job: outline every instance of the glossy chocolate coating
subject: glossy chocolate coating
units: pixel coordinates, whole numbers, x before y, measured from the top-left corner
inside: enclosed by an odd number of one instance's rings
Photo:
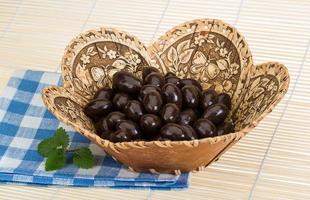
[[[120,111],[123,111],[129,100],[131,100],[131,98],[128,94],[124,93],[119,93],[115,94],[115,95],[112,102],[113,102],[114,108],[115,108]]]
[[[107,123],[107,117],[103,117],[105,118],[101,118],[95,125],[96,130],[98,135],[99,135],[103,132],[110,132],[110,130]]]
[[[161,88],[164,84],[165,82],[164,77],[161,73],[155,72],[153,72],[149,74],[144,78],[144,85],[148,85],[147,84],[156,86]]]
[[[181,124],[192,125],[197,118],[196,113],[195,114],[194,110],[190,109],[185,109],[187,110],[183,110],[180,114],[180,118],[179,123]]]
[[[125,114],[118,111],[113,112],[109,113],[107,117],[106,116],[107,123],[109,130],[115,130],[116,128],[117,123],[120,122],[120,121],[125,119]]]
[[[139,93],[142,86],[142,82],[136,77],[131,73],[124,71],[119,71],[114,74],[112,79],[113,89],[116,89],[114,90],[130,94],[137,94]]]
[[[155,137],[150,139],[150,141],[163,141],[168,140],[170,139],[163,138],[160,134],[156,136]]]
[[[152,85],[145,85],[141,88],[140,92],[140,96],[141,96],[143,100],[144,95],[148,94],[149,92],[156,91],[160,93],[161,93],[161,89],[159,87]]]
[[[219,136],[224,135],[229,133],[233,133],[234,131],[234,124],[231,122],[225,122],[221,124],[217,127],[217,135]]]
[[[197,107],[192,110],[195,112],[197,119],[200,118],[201,118],[202,114],[203,116],[204,110],[198,107]]]
[[[85,106],[84,111],[84,113],[89,117],[93,119],[97,119],[102,117],[106,115],[110,112],[112,111],[113,105],[111,101],[102,99],[96,99],[91,101]]]
[[[168,123],[161,128],[160,132],[160,136],[163,138],[165,138],[173,141],[182,140],[186,140],[186,136],[184,131],[182,127],[182,126],[179,125],[174,123]]]
[[[137,101],[142,102],[143,100],[143,99],[139,94],[136,98]]]
[[[94,96],[94,99],[99,99],[112,100],[112,99],[114,95],[114,91],[110,88],[103,88],[99,90],[98,90]]]
[[[216,103],[217,99],[216,100],[217,95],[215,91],[210,89],[203,91],[201,97],[200,103],[200,107],[205,110],[206,109],[210,106]]]
[[[231,97],[226,93],[222,93],[218,95],[217,98],[217,103],[221,103],[225,105],[228,109],[231,109]]]
[[[145,137],[149,139],[152,138],[158,134],[159,134],[159,131],[162,125],[162,122],[160,118],[156,115],[150,114],[145,114],[147,115],[143,115],[140,119],[140,126],[142,130]]]
[[[118,130],[114,132],[113,132],[110,137],[110,140],[113,142],[124,142],[131,141],[132,139],[132,135],[130,133],[123,130]]]
[[[213,137],[217,135],[217,133],[216,128],[212,122],[207,119],[200,119],[198,120],[197,120],[193,127],[196,132],[197,135],[200,140],[200,138]]]
[[[173,103],[180,107],[182,106],[182,94],[179,88],[175,85],[171,83],[167,83],[163,86],[162,91],[162,97],[164,102],[167,103]]]
[[[171,123],[178,122],[179,120],[180,115],[180,111],[178,107],[175,104],[169,103],[165,105],[164,105],[160,113],[161,118],[162,118],[165,123]]]
[[[144,115],[144,110],[142,105],[141,102],[140,102],[136,100],[130,100],[125,107],[125,111],[124,111],[127,117],[132,120],[135,121],[139,121],[141,116]]]
[[[135,122],[128,120],[121,120],[116,126],[116,130],[122,130],[131,134],[132,138],[132,139],[137,140],[135,139],[140,139],[141,137],[141,131],[139,127]]]
[[[181,79],[175,76],[167,76],[169,77],[165,77],[165,82],[167,83],[171,83],[177,86],[178,87],[180,87],[180,81]]]
[[[211,106],[206,110],[205,111],[203,115],[203,118],[210,120],[213,124],[218,125],[222,123],[223,123],[227,116],[229,111],[227,107],[223,104],[220,104],[218,103]]]
[[[104,132],[101,132],[100,137],[104,139],[109,140],[111,136],[111,132],[106,131],[102,131]]]
[[[142,71],[142,78],[145,79],[145,77],[149,74],[153,72],[158,72],[160,71],[156,68],[152,67],[144,67]]]
[[[171,72],[167,72],[165,75],[165,78],[173,76],[174,78],[176,76],[175,73]]]
[[[185,135],[185,139],[188,140],[193,140],[198,138],[196,134],[194,129],[189,125],[181,125],[183,129]]]
[[[108,139],[115,142],[119,142],[145,139],[148,140],[190,140],[227,134],[234,131],[234,126],[231,122],[225,122],[231,105],[231,99],[229,95],[224,93],[217,95],[215,91],[210,89],[202,92],[202,87],[198,81],[193,79],[181,79],[171,72],[169,72],[165,75],[161,74],[158,69],[151,67],[147,67],[142,69],[143,84],[135,75],[126,71],[120,71],[114,74],[112,81],[112,85],[113,89],[105,88],[98,90],[93,99],[84,109],[86,115],[93,119],[95,124],[96,132],[101,138]]]
[[[156,91],[152,91],[145,95],[143,99],[143,104],[144,108],[147,113],[156,114],[159,112],[162,107],[163,103],[161,95]]]
[[[189,79],[184,79],[180,80],[180,88],[182,88],[186,85],[192,85],[196,86],[199,90],[202,90],[202,87],[200,83],[196,80],[188,78]]]
[[[194,108],[198,106],[199,104],[200,97],[200,93],[199,89],[195,86],[191,85],[187,85],[182,88],[182,96],[183,106],[189,108]]]

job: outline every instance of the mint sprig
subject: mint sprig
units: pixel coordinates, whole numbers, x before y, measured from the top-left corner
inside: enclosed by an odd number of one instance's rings
[[[61,127],[57,129],[53,137],[57,144],[59,146],[66,150],[68,148],[69,144],[69,137],[66,131],[66,130]]]
[[[63,149],[56,149],[55,151],[51,151],[48,156],[45,165],[45,170],[47,171],[51,171],[63,168],[65,166],[66,162],[65,153]]]
[[[82,148],[81,148],[76,151],[75,152],[73,158],[73,163],[79,167],[82,168],[88,169],[92,167],[93,167],[94,163],[94,157],[91,152],[89,148],[84,148],[86,147]]]
[[[38,150],[39,154],[46,158],[45,169],[46,171],[50,171],[59,169],[63,168],[66,164],[67,160],[66,159],[66,153],[68,153],[69,141],[69,137],[66,131],[62,128],[58,128],[53,136],[44,140],[40,142],[38,146]],[[93,167],[94,163],[94,157],[91,152],[89,148],[84,147],[79,149],[74,150],[70,150],[70,152],[74,152],[73,159],[73,163],[79,167],[87,169]]]

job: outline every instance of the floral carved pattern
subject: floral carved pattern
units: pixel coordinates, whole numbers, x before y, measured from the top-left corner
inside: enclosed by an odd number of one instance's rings
[[[244,98],[237,111],[235,115],[239,117],[234,122],[238,124],[242,123],[242,127],[249,125],[252,121],[252,120],[256,118],[264,112],[268,106],[270,106],[274,98],[277,93],[279,88],[279,84],[277,80],[272,76],[259,76],[251,78],[248,92],[246,93]]]
[[[172,72],[181,77],[193,78],[200,81],[205,89],[212,87],[218,92],[226,92],[231,95],[236,88],[241,71],[241,65],[237,50],[231,42],[219,34],[202,31],[196,33],[194,35],[187,35],[175,42],[160,55],[164,65]]]
[[[254,122],[259,120],[263,114],[269,112],[270,107],[275,104],[275,102],[279,100],[279,96],[283,95],[286,92],[288,83],[288,77],[283,66],[276,63],[271,63],[268,65],[259,65],[252,69],[251,76],[247,85],[245,89],[247,91],[242,98],[241,104],[238,107],[232,117],[236,125],[236,129],[238,130],[251,125]]]
[[[79,52],[73,64],[73,74],[72,78],[73,84],[78,93],[79,93],[87,99],[91,99],[93,95],[99,88],[106,87],[111,85],[111,78],[115,72],[121,70],[125,70],[134,73],[138,76],[141,76],[142,67],[147,66],[147,62],[145,60],[140,54],[129,48],[123,45],[112,42],[98,42],[86,46]]]
[[[62,74],[64,82],[64,87],[68,89],[73,93],[78,96],[84,106],[93,96],[97,89],[111,85],[111,78],[116,71],[125,70],[135,73],[137,76],[141,76],[141,71],[143,67],[150,65],[150,60],[145,47],[136,37],[130,35],[125,32],[120,31],[110,28],[99,28],[82,34],[72,40],[66,48],[62,61]]]

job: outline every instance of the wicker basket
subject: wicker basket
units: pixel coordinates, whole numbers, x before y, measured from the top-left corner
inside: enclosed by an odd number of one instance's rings
[[[279,63],[271,62],[253,66],[252,56],[244,37],[234,28],[220,20],[206,19],[200,19],[187,22],[175,27],[147,48],[135,37],[125,32],[109,28],[101,28],[84,33],[72,40],[65,50],[62,62],[62,75],[64,82],[63,87],[51,86],[43,90],[43,100],[49,110],[61,121],[69,125],[102,148],[115,159],[128,166],[130,170],[139,171],[162,172],[174,173],[201,170],[217,159],[234,144],[253,128],[269,113],[285,94],[289,84],[289,75],[286,67]],[[84,115],[83,108],[98,89],[111,84],[111,77],[116,71],[127,70],[141,76],[142,68],[149,65],[155,66],[164,73],[171,71],[180,77],[189,77],[200,81],[204,88],[213,88],[217,91],[229,93],[232,98],[232,109],[230,116],[236,124],[236,132],[221,136],[190,141],[145,141],[114,143],[103,139],[95,134],[95,129],[90,119]]]

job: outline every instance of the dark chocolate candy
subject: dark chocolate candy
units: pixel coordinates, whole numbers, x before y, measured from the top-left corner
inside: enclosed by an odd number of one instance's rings
[[[231,122],[225,122],[221,124],[217,127],[217,135],[219,136],[224,135],[229,133],[233,133],[234,131],[234,124]]]
[[[188,78],[180,80],[180,88],[182,88],[186,85],[192,85],[196,86],[199,90],[202,90],[202,87],[200,83],[196,80]]]
[[[132,139],[136,140],[141,138],[142,134],[141,136],[141,131],[138,125],[134,122],[130,120],[121,120],[121,121],[117,123],[116,128],[116,130],[122,130],[131,134]]]
[[[148,94],[149,92],[156,91],[160,93],[161,93],[161,89],[159,87],[152,85],[145,85],[141,88],[140,92],[140,96],[141,96],[143,100],[144,95]]]
[[[160,113],[161,118],[162,118],[165,123],[169,123],[178,122],[179,120],[180,115],[180,111],[178,107],[175,104],[169,103],[165,105],[164,105]]]
[[[127,142],[132,140],[132,135],[130,133],[123,130],[118,130],[114,132],[110,135],[110,140],[113,142]]]
[[[131,73],[124,71],[119,71],[114,74],[112,79],[113,89],[116,89],[114,90],[119,91],[130,94],[137,94],[139,93],[142,86],[142,82],[136,77]]]
[[[182,106],[182,94],[179,88],[175,85],[171,83],[168,83],[164,85],[162,89],[162,93],[163,101],[166,103],[173,103],[180,107]]]
[[[187,85],[182,88],[182,96],[183,106],[186,108],[194,108],[198,106],[199,105],[200,95],[200,91],[196,86],[192,85]]]
[[[218,95],[217,98],[217,103],[221,103],[225,105],[228,109],[231,109],[231,97],[226,93],[222,93]]]
[[[151,114],[145,114],[147,115],[143,115],[140,119],[140,126],[142,130],[145,137],[149,139],[154,137],[159,134],[160,129],[162,125],[162,121],[161,120],[157,115]]]
[[[216,128],[212,122],[207,119],[200,119],[195,122],[194,126],[193,126],[199,139],[202,138],[213,137],[217,135],[217,133]]]
[[[125,119],[125,114],[118,111],[114,111],[116,112],[112,112],[108,114],[106,118],[108,127],[110,131],[111,129],[113,132],[116,128],[117,123],[120,122],[120,121]]]
[[[183,129],[185,135],[185,139],[188,140],[193,140],[198,138],[196,133],[195,132],[195,131],[191,126],[187,125],[181,125],[181,126]]]
[[[182,126],[179,125],[174,123],[168,123],[162,127],[160,131],[160,135],[163,139],[164,138],[174,141],[179,140],[186,140],[186,136],[184,131],[182,127]]]
[[[116,110],[123,111],[129,100],[131,100],[131,98],[128,94],[121,92],[123,93],[119,93],[115,94],[115,95],[112,102],[113,102],[114,108],[116,108]]]
[[[94,96],[94,99],[99,99],[112,100],[112,99],[114,95],[114,91],[110,88],[100,88],[102,89],[98,90]]]
[[[145,79],[145,77],[149,74],[153,72],[158,72],[160,71],[156,68],[152,67],[144,67],[142,71],[142,78]]]
[[[218,125],[222,123],[223,123],[227,116],[229,111],[227,107],[223,104],[220,104],[218,103],[211,106],[206,110],[205,111],[203,115],[203,118],[210,120],[213,124]]]
[[[142,105],[141,102],[140,102],[136,100],[130,100],[125,107],[125,109],[124,111],[127,117],[132,120],[137,122],[139,121],[141,116],[145,113]]]
[[[161,95],[156,91],[152,91],[145,95],[143,99],[143,104],[144,108],[147,113],[156,114],[159,112],[162,107],[163,103]]]
[[[155,72],[153,72],[149,74],[145,77],[143,84],[144,82],[144,85],[148,85],[147,84],[156,86],[161,88],[164,84],[165,82],[164,77],[161,73]]]
[[[216,100],[217,95],[215,91],[210,89],[203,91],[201,97],[200,103],[200,107],[205,110],[206,109],[210,106],[216,103],[217,99]]]
[[[84,113],[89,117],[93,119],[97,119],[102,117],[106,115],[110,112],[112,111],[113,105],[111,101],[103,99],[96,99],[91,101],[85,106],[84,111]]]
[[[185,109],[187,110],[183,110],[180,114],[180,119],[179,123],[181,124],[192,125],[197,118],[196,113],[195,114],[194,110],[190,109]]]

